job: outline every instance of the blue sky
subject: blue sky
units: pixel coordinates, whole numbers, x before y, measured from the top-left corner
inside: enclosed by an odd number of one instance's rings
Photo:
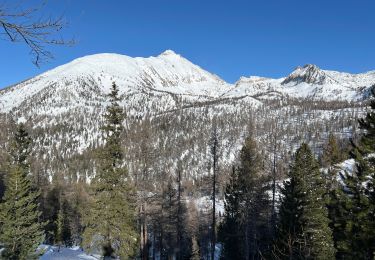
[[[111,52],[134,56],[155,56],[167,49],[171,49],[198,65],[230,82],[234,82],[241,76],[257,75],[271,77],[282,77],[291,72],[296,66],[312,62],[322,68],[357,73],[375,69],[375,0],[316,0],[312,1],[290,0],[123,0],[49,0],[46,7],[43,11],[45,15],[59,16],[63,14],[69,23],[69,28],[63,31],[63,36],[67,38],[74,36],[78,43],[73,47],[56,47],[48,48],[55,54],[55,59],[37,69],[32,63],[27,48],[23,45],[0,40],[0,88],[20,81],[85,55],[104,52]],[[41,2],[36,0],[24,0],[29,4]]]

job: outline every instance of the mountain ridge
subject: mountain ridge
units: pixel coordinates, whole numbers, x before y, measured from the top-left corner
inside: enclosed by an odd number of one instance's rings
[[[108,92],[113,80],[119,85],[122,92],[166,92],[171,94],[194,97],[199,100],[223,98],[237,98],[242,96],[270,98],[284,97],[335,100],[335,99],[348,101],[365,99],[369,88],[375,83],[375,71],[355,74],[321,69],[315,65],[309,64],[297,68],[287,76],[278,79],[255,76],[243,77],[233,84],[228,83],[215,74],[211,73],[171,50],[167,50],[156,56],[144,57],[132,57],[125,55],[113,53],[102,53],[84,56],[11,86],[0,90],[0,112],[8,112],[18,106],[24,101],[48,87],[54,85],[56,89],[60,84],[71,85],[75,81],[82,81],[86,84],[96,85],[97,91]],[[272,97],[266,96],[270,91],[278,94]],[[78,91],[71,88],[73,92]]]

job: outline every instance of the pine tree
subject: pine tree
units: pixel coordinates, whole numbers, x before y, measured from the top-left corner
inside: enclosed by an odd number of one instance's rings
[[[24,124],[19,124],[15,134],[11,149],[12,164],[7,181],[6,189],[3,200],[0,206],[0,240],[3,244],[5,249],[3,255],[8,259],[29,259],[34,258],[36,249],[44,241],[43,223],[38,222],[41,214],[38,210],[38,206],[37,201],[39,194],[32,186],[29,174],[29,163],[28,159],[30,152],[31,139],[26,130]]]
[[[329,191],[329,200],[327,204],[328,211],[328,215],[330,220],[330,229],[331,227],[334,243],[336,250],[336,259],[350,259],[350,250],[351,238],[346,236],[349,234],[346,231],[347,224],[349,216],[346,211],[347,199],[347,195],[344,191],[342,184],[338,183],[337,182],[337,186]]]
[[[280,209],[278,232],[278,242],[275,252],[282,258],[288,259],[292,258],[323,259],[335,259],[335,250],[332,238],[332,233],[329,227],[328,215],[324,199],[325,189],[324,180],[319,171],[318,165],[312,153],[307,144],[302,144],[296,153],[295,160],[291,168],[289,175],[289,180],[284,182],[283,195],[282,203]]]
[[[223,245],[222,259],[250,259],[259,258],[262,254],[263,258],[269,251],[269,242],[270,236],[269,218],[271,211],[271,205],[267,191],[269,188],[267,176],[262,175],[262,160],[257,150],[257,146],[255,141],[251,136],[246,139],[240,154],[240,166],[238,170],[233,169],[230,180],[226,187],[225,196],[225,213],[223,222],[220,227],[219,235]]]
[[[219,228],[219,239],[223,246],[221,256],[222,259],[243,259],[243,254],[241,244],[243,238],[240,227],[240,211],[241,193],[239,179],[238,175],[238,171],[233,167],[229,182],[226,186],[225,190],[224,199],[224,218]]]
[[[318,165],[314,158],[312,153],[305,143],[302,147],[302,159],[299,163],[296,159],[297,167],[301,170],[300,174],[306,178],[307,178],[305,182],[306,202],[302,218],[303,223],[305,223],[303,231],[303,235],[307,243],[308,249],[305,253],[315,259],[335,259],[335,250],[332,237],[332,232],[329,227],[328,212],[326,206],[325,193],[326,195],[325,186],[325,181],[319,170]]]
[[[135,253],[137,241],[137,235],[135,223],[135,209],[133,191],[130,185],[130,180],[127,171],[123,166],[123,160],[124,156],[121,144],[121,135],[123,131],[122,123],[124,119],[124,114],[123,110],[119,105],[118,88],[114,82],[111,91],[109,95],[111,104],[107,109],[105,116],[106,124],[103,128],[104,135],[106,143],[99,153],[99,161],[98,170],[92,182],[93,193],[92,196],[92,203],[85,219],[84,242],[84,246],[89,249],[100,249],[104,257],[119,256],[123,259],[127,259]]]
[[[56,222],[56,226],[55,241],[59,246],[63,245],[66,246],[70,246],[71,244],[71,232],[69,223],[68,212],[67,213],[68,208],[67,201],[66,201],[61,198],[60,201],[60,208],[59,208],[57,217]]]
[[[267,192],[270,190],[270,178],[263,173],[263,160],[258,151],[257,144],[251,133],[250,135],[245,141],[240,153],[240,161],[238,181],[239,181],[241,197],[240,206],[240,217],[241,229],[243,233],[243,253],[244,259],[253,259],[266,254],[269,250],[270,230],[269,223],[270,225],[271,203]]]
[[[299,259],[303,257],[301,241],[301,237],[303,224],[302,219],[303,209],[302,211],[304,194],[301,185],[299,185],[299,179],[291,176],[293,174],[289,174],[290,179],[285,181],[281,190],[282,197],[279,212],[279,221],[277,229],[277,239],[274,247],[274,251],[278,258],[285,259]]]
[[[327,167],[332,166],[342,161],[343,160],[343,156],[341,152],[335,136],[331,133],[328,138],[328,141],[323,148],[323,153],[321,158],[322,164],[323,167]]]

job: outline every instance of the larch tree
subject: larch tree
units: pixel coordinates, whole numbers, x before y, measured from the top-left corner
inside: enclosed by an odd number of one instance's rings
[[[65,40],[60,36],[58,35],[61,30],[67,26],[67,24],[62,17],[54,18],[42,19],[42,11],[45,4],[43,0],[41,4],[27,8],[20,8],[19,4],[14,4],[4,3],[0,4],[0,35],[4,36],[3,38],[13,42],[21,42],[30,48],[30,53],[33,57],[33,63],[38,67],[45,61],[53,58],[53,54],[48,50],[47,46],[56,45],[65,45],[70,46],[75,44],[75,40]]]
[[[31,149],[31,139],[23,123],[18,125],[11,148],[11,158],[12,160],[3,201],[0,205],[0,240],[4,246],[3,256],[7,259],[29,259],[36,258],[36,249],[44,240],[44,232],[43,228],[44,224],[39,222],[41,213],[38,209],[38,200],[39,192],[33,187],[30,178],[30,173],[29,156]]]
[[[104,257],[118,256],[123,259],[127,259],[135,254],[137,244],[138,236],[136,228],[134,192],[130,184],[130,179],[127,171],[124,165],[124,153],[121,144],[121,135],[123,131],[123,122],[125,114],[118,102],[120,101],[118,88],[114,82],[109,95],[111,104],[107,107],[107,111],[105,115],[105,124],[103,128],[105,144],[98,154],[98,161],[97,172],[92,181],[92,201],[86,217],[84,221],[85,226],[83,238],[85,247],[89,249],[100,249]]]

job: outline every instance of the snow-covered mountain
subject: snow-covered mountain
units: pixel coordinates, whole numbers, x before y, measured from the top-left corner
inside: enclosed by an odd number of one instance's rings
[[[360,100],[366,97],[369,87],[375,83],[375,71],[361,74],[351,74],[332,71],[321,70],[317,66],[309,64],[298,68],[285,78],[276,79],[264,78],[253,76],[248,78],[242,77],[234,84],[229,84],[217,76],[206,71],[169,49],[156,57],[142,58],[138,57],[132,58],[124,55],[112,54],[99,54],[82,57],[30,79],[0,91],[0,112],[8,112],[32,101],[33,104],[37,103],[41,96],[52,108],[62,103],[66,105],[80,106],[87,101],[86,94],[97,95],[94,99],[102,96],[107,93],[112,82],[116,82],[120,86],[121,93],[129,95],[151,94],[166,96],[162,94],[176,95],[191,101],[205,101],[223,98],[236,98],[249,96],[251,102],[258,103],[250,98],[279,96],[297,98],[307,98],[329,100],[345,100],[349,101]],[[166,109],[177,108],[177,104],[171,105]],[[47,94],[52,94],[49,100],[45,100]]]
[[[138,57],[134,58],[117,54],[97,54],[80,58],[0,91],[0,124],[7,126],[0,134],[0,149],[5,151],[11,127],[8,121],[11,117],[25,119],[33,130],[35,163],[33,167],[49,175],[60,173],[89,176],[95,170],[90,162],[93,158],[92,151],[103,143],[100,128],[103,122],[102,116],[108,103],[107,92],[114,81],[120,88],[121,104],[127,113],[125,142],[128,149],[127,156],[130,172],[145,171],[172,171],[179,160],[192,177],[207,171],[207,164],[210,160],[209,140],[213,123],[220,127],[222,158],[222,169],[231,164],[235,159],[249,128],[254,128],[261,148],[267,150],[271,139],[277,135],[281,158],[285,158],[302,141],[320,144],[330,131],[343,137],[348,137],[356,128],[356,120],[364,111],[361,101],[367,97],[369,89],[375,82],[375,71],[356,75],[320,69],[313,64],[298,68],[285,78],[276,79],[257,77],[242,77],[233,85],[208,72],[172,51],[168,50],[155,57],[144,58]]]
[[[18,107],[24,102],[26,102],[41,93],[54,93],[52,106],[58,102],[66,101],[69,99],[77,103],[85,101],[84,94],[95,94],[100,95],[108,92],[113,81],[120,87],[122,93],[130,94],[149,93],[170,93],[209,99],[217,97],[227,89],[229,85],[218,77],[204,70],[169,49],[156,57],[142,58],[132,58],[124,55],[112,54],[102,54],[92,55],[77,59],[67,64],[58,67],[29,80],[27,80],[10,88],[0,91],[0,112],[6,112]]]
[[[234,89],[227,95],[239,95],[243,94],[266,98],[278,96],[297,98],[307,98],[317,100],[328,100],[332,101],[337,100],[356,101],[364,99],[368,97],[370,87],[375,84],[375,71],[371,71],[366,73],[356,74],[352,74],[333,71],[323,70],[312,64],[308,64],[302,67],[298,67],[285,78],[275,79],[256,77],[243,77],[236,83]]]

